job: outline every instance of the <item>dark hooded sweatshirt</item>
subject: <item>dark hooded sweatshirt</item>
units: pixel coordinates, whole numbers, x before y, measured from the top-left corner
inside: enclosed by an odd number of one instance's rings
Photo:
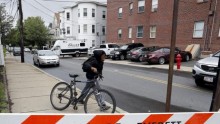
[[[87,69],[86,75],[87,79],[94,79],[95,75],[96,76],[98,75],[92,71],[91,68],[92,67],[93,67],[97,69],[98,73],[102,74],[103,66],[104,63],[101,61],[101,56],[106,53],[102,50],[97,50],[95,51],[94,52],[94,56],[90,57],[87,61],[84,62],[84,67],[86,71]]]

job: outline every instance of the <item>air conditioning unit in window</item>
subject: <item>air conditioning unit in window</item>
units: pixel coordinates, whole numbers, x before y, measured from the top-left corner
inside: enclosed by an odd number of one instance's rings
[[[152,8],[152,12],[157,12],[157,8]]]
[[[201,3],[208,2],[208,0],[197,0],[197,3]]]

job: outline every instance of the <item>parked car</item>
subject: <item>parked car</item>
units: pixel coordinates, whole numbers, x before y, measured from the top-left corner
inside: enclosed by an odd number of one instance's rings
[[[145,55],[142,59],[142,61],[145,61],[149,63],[150,64],[157,63],[162,64],[166,64],[164,63],[169,62],[170,56],[170,48],[168,47],[163,47],[153,52],[151,52],[147,54],[145,54]],[[175,48],[175,59],[178,53],[179,54],[180,54],[182,58],[182,61],[187,61],[191,60],[192,56],[192,54],[190,52],[186,51],[182,51],[178,48]]]
[[[92,56],[94,51],[97,50],[101,50],[105,51],[107,57],[111,56],[110,55],[110,52],[119,48],[119,46],[117,44],[113,43],[106,43],[108,44],[103,44],[101,45],[97,48],[89,49],[88,51],[88,55],[91,56]]]
[[[53,51],[49,50],[37,50],[39,51],[35,51],[33,57],[33,61],[34,65],[38,65],[40,67],[42,65],[54,65],[58,66],[60,65],[60,61],[58,55],[56,55]]]
[[[142,57],[146,54],[149,54],[147,53],[152,52],[158,49],[160,47],[156,46],[151,46],[153,47],[138,47],[131,50],[127,52],[127,59],[133,61],[142,61]]]
[[[13,55],[16,56],[18,55],[19,57],[21,55],[21,51],[20,47],[14,47],[13,50]]]
[[[30,49],[28,48],[24,48],[24,52],[30,52]]]
[[[32,54],[33,54],[38,50],[33,48],[32,48],[31,53]]]
[[[216,79],[218,63],[220,54],[220,51],[217,52],[209,57],[202,59],[198,61],[197,61],[193,68],[192,72],[192,76],[194,77],[196,85],[199,86],[204,86],[202,85],[208,84],[213,85],[215,79]]]
[[[119,49],[111,51],[110,54],[110,58],[111,56],[112,60],[118,59],[123,60],[128,59],[126,58],[127,56],[127,52],[131,50],[132,49],[139,47],[143,47],[144,45],[141,43],[130,43],[125,45],[124,45],[119,48]]]

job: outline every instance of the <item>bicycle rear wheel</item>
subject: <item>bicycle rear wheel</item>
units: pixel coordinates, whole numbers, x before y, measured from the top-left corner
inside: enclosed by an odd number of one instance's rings
[[[65,109],[70,105],[72,96],[73,95],[72,90],[69,84],[65,82],[60,82],[56,84],[53,88],[50,95],[50,100],[53,107],[57,110],[63,110]]]
[[[98,92],[100,96],[100,97],[97,97],[96,93],[95,92],[95,91],[90,92],[86,98],[85,101],[84,105],[84,109],[85,113],[114,113],[116,108],[116,101],[114,97],[111,93],[106,90],[102,89],[98,90]],[[104,107],[105,107],[104,109],[103,107],[103,101],[105,105]],[[102,102],[100,102],[100,98],[101,96]],[[106,107],[108,109],[105,109]]]

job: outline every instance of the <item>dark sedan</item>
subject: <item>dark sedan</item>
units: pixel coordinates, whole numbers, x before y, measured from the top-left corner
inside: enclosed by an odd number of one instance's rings
[[[142,56],[150,52],[152,52],[158,49],[160,47],[154,46],[150,47],[138,47],[131,50],[127,52],[127,59],[133,61],[142,61]]]
[[[150,64],[157,63],[162,64],[166,64],[164,63],[169,62],[170,56],[170,48],[166,47],[162,47],[164,48],[161,48],[153,52],[146,54],[145,55],[142,59],[142,61],[145,61],[149,63]],[[182,58],[182,61],[187,61],[191,60],[192,56],[192,54],[190,52],[184,51],[179,50],[181,49],[175,48],[175,59],[177,55],[180,54]]]

